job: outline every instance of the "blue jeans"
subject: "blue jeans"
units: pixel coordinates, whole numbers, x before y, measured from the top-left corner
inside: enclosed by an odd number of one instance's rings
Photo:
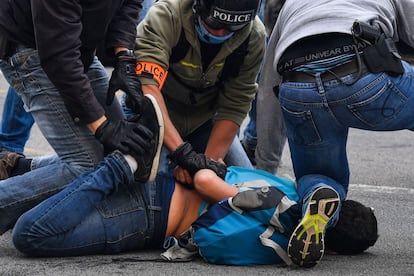
[[[142,20],[146,15],[149,9],[153,4],[156,1],[154,0],[144,0],[142,4],[142,8],[139,14],[139,22],[143,21]]]
[[[262,22],[264,22],[264,12],[266,0],[262,0],[261,3],[260,8],[258,14],[258,15]]]
[[[242,142],[244,145],[246,147],[253,152],[256,150],[257,142],[256,120],[256,104],[257,100],[256,96],[252,102],[251,107],[251,108],[249,112],[249,121],[246,126],[243,133],[243,138]]]
[[[334,187],[340,195],[341,199],[345,199],[348,189],[350,172],[347,157],[346,146],[349,128],[355,128],[376,131],[386,131],[407,129],[414,130],[414,70],[409,64],[404,62],[405,74],[393,77],[385,73],[367,73],[353,84],[348,86],[336,80],[322,82],[319,76],[315,76],[315,82],[308,83],[288,82],[280,84],[280,101],[286,126],[287,134],[295,176],[298,181],[298,190],[304,194],[314,186],[315,177],[325,176],[330,178],[326,181],[319,181]],[[347,75],[341,79],[347,81],[355,80],[353,75]],[[306,177],[309,175],[317,175],[314,177]],[[301,181],[304,176],[307,181]]]
[[[126,161],[119,152],[114,152],[106,157],[95,170],[83,174],[62,191],[46,200],[20,217],[12,231],[13,243],[18,250],[32,256],[68,256],[94,254],[112,254],[130,250],[149,248],[161,248],[165,234],[171,197],[175,187],[173,177],[157,176],[156,183],[152,184],[142,184],[134,183],[134,177]]]
[[[34,120],[31,114],[25,111],[23,102],[19,96],[15,92],[11,87],[9,87],[5,101],[3,107],[2,119],[0,131],[0,150],[6,150],[18,153],[23,154],[25,145],[30,135],[31,128],[34,123]]]
[[[95,138],[92,132],[84,125],[77,125],[69,114],[58,90],[47,77],[41,67],[37,51],[29,48],[19,47],[18,51],[10,58],[6,60],[0,60],[0,67],[6,79],[23,101],[28,112],[32,114],[39,128],[59,158],[34,158],[32,164],[32,170],[26,174],[0,181],[0,234],[9,229],[21,214],[33,207],[45,199],[63,189],[83,172],[93,169],[102,159],[104,154],[102,146]],[[96,57],[87,72],[92,87],[97,98],[106,110],[106,116],[112,120],[118,120],[123,118],[122,111],[117,100],[110,106],[105,105],[105,101],[108,84],[108,78],[105,70]]]

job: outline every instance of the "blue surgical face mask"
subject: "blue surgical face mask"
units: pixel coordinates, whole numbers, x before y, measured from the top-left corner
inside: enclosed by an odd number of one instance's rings
[[[198,20],[196,24],[196,28],[198,36],[200,40],[206,43],[213,44],[220,44],[224,42],[231,37],[234,33],[235,32],[231,32],[223,36],[216,36],[210,33],[204,26],[201,21],[200,17],[198,17]]]

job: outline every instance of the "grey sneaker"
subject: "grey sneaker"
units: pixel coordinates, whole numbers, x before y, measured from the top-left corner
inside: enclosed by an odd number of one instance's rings
[[[17,160],[23,156],[19,154],[13,152],[7,151],[4,151],[0,152],[0,180],[3,180],[9,178],[12,170],[16,164]]]
[[[141,115],[138,122],[142,124],[146,127],[153,132],[154,138],[152,141],[152,146],[149,150],[147,155],[141,157],[136,160],[138,165],[138,167],[135,173],[135,180],[142,183],[150,182],[154,181],[157,174],[160,155],[161,148],[163,143],[164,135],[164,122],[161,110],[155,98],[151,95],[145,95],[143,100],[142,105]]]
[[[326,227],[329,221],[334,215],[338,209],[340,200],[337,192],[333,189],[327,186],[325,186],[317,189],[311,194],[306,204],[304,203],[305,213],[302,219],[291,235],[288,246],[288,254],[294,264],[304,267],[312,267],[318,263],[324,254],[324,238]]]

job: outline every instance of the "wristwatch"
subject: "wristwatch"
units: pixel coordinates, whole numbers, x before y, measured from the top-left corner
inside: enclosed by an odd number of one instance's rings
[[[120,51],[114,56],[118,57],[125,56],[134,57],[134,53],[133,50],[124,50]]]

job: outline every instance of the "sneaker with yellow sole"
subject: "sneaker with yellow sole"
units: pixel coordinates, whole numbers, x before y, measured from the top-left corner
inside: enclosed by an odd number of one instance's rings
[[[340,203],[339,195],[335,190],[327,186],[323,186],[315,190],[310,196],[304,206],[305,212],[302,219],[291,235],[288,246],[288,254],[292,261],[294,263],[302,267],[312,267],[318,263],[323,256],[325,248],[324,243],[324,237],[326,228],[328,223],[338,210]]]

